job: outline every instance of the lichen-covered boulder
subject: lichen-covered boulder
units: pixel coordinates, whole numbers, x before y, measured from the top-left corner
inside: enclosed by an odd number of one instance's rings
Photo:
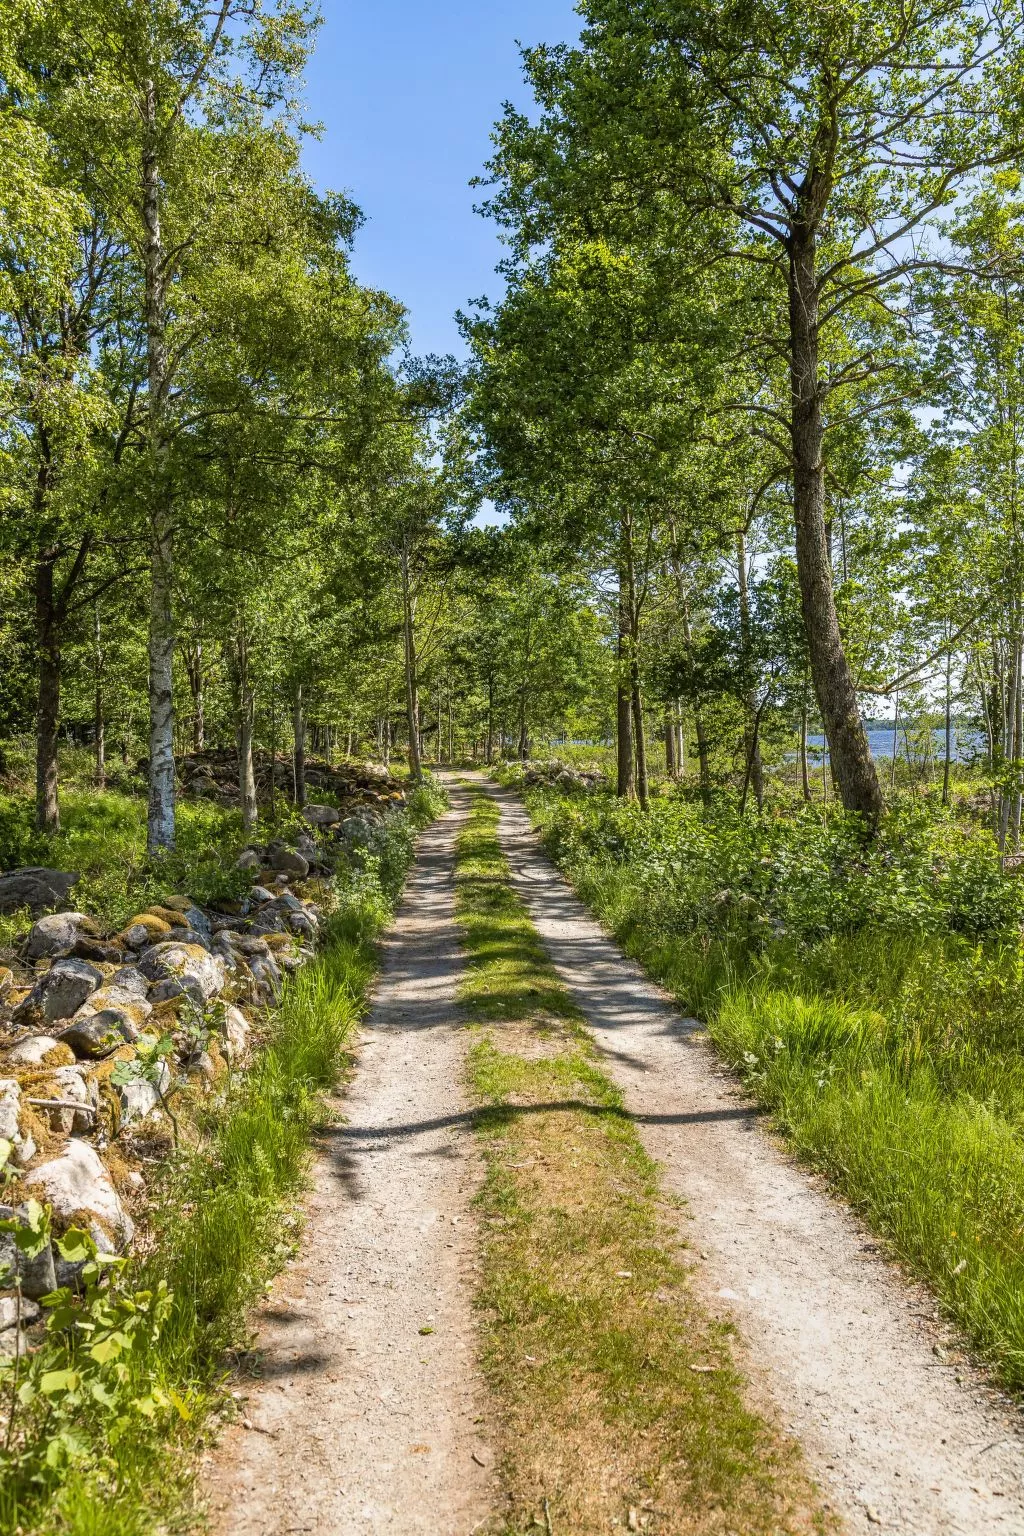
[[[146,999],[149,988],[149,981],[137,966],[126,965],[116,970],[110,979],[110,984],[138,999]]]
[[[237,1066],[247,1053],[251,1028],[249,1021],[241,1010],[232,1004],[224,1008],[223,1027],[223,1047],[225,1056],[232,1066]]]
[[[89,1135],[95,1128],[95,1115],[99,1105],[99,1088],[96,1080],[85,1067],[76,1064],[55,1069],[50,1078],[54,1093],[54,1103],[39,1112],[47,1114],[52,1131],[64,1134]]]
[[[53,1066],[72,1064],[74,1060],[72,1051],[66,1044],[47,1034],[39,1034],[26,1037],[18,1041],[6,1054],[7,1061],[13,1065],[26,1067]]]
[[[14,1163],[24,1165],[34,1156],[36,1148],[35,1142],[30,1133],[21,1131],[21,1088],[17,1079],[0,1079],[0,1137],[10,1142],[12,1149],[11,1158]]]
[[[123,1037],[131,1041],[136,1040],[153,1010],[145,991],[141,996],[137,991],[120,986],[112,978],[96,991],[74,1017],[72,1024],[84,1021],[88,1016],[103,1013],[116,1014]],[[145,979],[138,973],[141,980],[145,986]]]
[[[151,913],[141,913],[132,918],[120,936],[124,943],[134,949],[157,942],[163,938],[169,937],[172,933],[172,925],[163,918]]]
[[[41,1202],[50,1204],[59,1224],[65,1226],[78,1223],[97,1223],[108,1243],[112,1242],[120,1252],[130,1243],[134,1234],[134,1226],[115,1189],[107,1170],[95,1149],[88,1142],[72,1139],[60,1156],[33,1169],[24,1177],[24,1184]]]
[[[139,962],[139,968],[146,977],[157,984],[153,994],[154,1003],[182,993],[190,996],[201,1008],[222,990],[227,979],[223,957],[212,954],[197,944],[174,941],[156,944],[144,953]],[[163,983],[177,983],[170,990]]]
[[[49,914],[37,920],[33,925],[28,936],[25,953],[29,959],[51,958],[69,954],[81,938],[99,939],[100,929],[93,919],[82,913],[70,912]]]

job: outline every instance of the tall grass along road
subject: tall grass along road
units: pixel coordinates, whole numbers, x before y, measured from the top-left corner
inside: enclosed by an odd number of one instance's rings
[[[529,913],[515,890],[497,839],[498,807],[478,789],[471,819],[458,840],[458,910],[470,958],[461,993],[475,1036],[469,1062],[488,1174],[476,1205],[481,1219],[483,1362],[500,1420],[505,1505],[488,1528],[508,1533],[537,1529],[573,1536],[619,1529],[677,1533],[791,1533],[831,1529],[792,1443],[750,1407],[728,1320],[712,1317],[694,1295],[679,1237],[677,1211],[660,1193],[657,1173],[587,1032],[586,1021],[550,964]]]
[[[474,1276],[470,1213],[477,1166],[462,1088],[467,1038],[456,1017],[455,996],[460,960],[450,877],[454,840],[461,816],[457,791],[455,810],[424,833],[402,907],[385,943],[383,974],[365,1027],[342,1124],[322,1136],[302,1255],[284,1274],[261,1315],[255,1378],[242,1384],[244,1413],[215,1462],[209,1480],[214,1530],[224,1536],[252,1536],[295,1530],[464,1536],[493,1508],[493,1459],[482,1430],[471,1293]]]
[[[647,1151],[663,1168],[667,1187],[688,1202],[703,1293],[722,1315],[735,1318],[820,1479],[851,1530],[892,1529],[920,1536],[1024,1530],[1024,1450],[1007,1406],[947,1360],[928,1321],[933,1305],[884,1262],[858,1224],[791,1162],[761,1126],[757,1113],[709,1048],[698,1026],[678,1012],[591,920],[540,850],[525,808],[510,791],[490,788],[501,807],[501,836],[517,889],[604,1055],[604,1066],[634,1118]]]

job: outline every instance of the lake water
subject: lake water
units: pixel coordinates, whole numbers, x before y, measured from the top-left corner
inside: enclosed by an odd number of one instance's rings
[[[980,733],[968,728],[953,727],[953,758],[959,761],[969,761],[984,747],[984,740]],[[894,735],[892,727],[869,726],[868,731],[869,744],[873,755],[878,760],[891,759],[893,755]],[[944,755],[944,730],[938,729],[933,732],[933,752],[936,762],[942,762]],[[824,737],[820,735],[808,735],[808,745],[812,756],[819,760],[825,743]],[[907,749],[905,737],[901,726],[898,735],[898,756],[905,758]],[[920,754],[911,736],[911,749],[917,758]]]

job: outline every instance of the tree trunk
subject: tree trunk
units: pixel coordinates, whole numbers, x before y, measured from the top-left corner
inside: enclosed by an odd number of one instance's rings
[[[643,809],[647,809],[649,801],[645,726],[641,690],[637,664],[634,656],[631,669],[633,674],[631,688],[631,699],[636,767],[636,784],[639,803]]]
[[[293,706],[293,729],[294,737],[293,760],[293,797],[295,806],[301,810],[306,804],[305,764],[306,760],[306,728],[302,685],[297,686]]]
[[[238,781],[243,824],[246,831],[251,831],[258,823],[258,811],[253,754],[253,745],[255,718],[255,694],[250,670],[247,638],[240,626],[232,645],[232,667],[235,702]],[[271,774],[275,764],[271,761]]]
[[[98,788],[103,789],[105,785],[105,724],[103,690],[104,658],[102,647],[101,622],[99,603],[94,605],[94,737],[95,781]]]
[[[944,718],[944,753],[942,795],[942,806],[948,806],[950,802],[950,790],[952,743],[952,649],[947,652],[945,678]]]
[[[809,678],[805,673],[801,715],[800,756],[801,783],[804,802],[811,802],[811,790],[809,777],[808,754],[808,692]]]
[[[752,785],[759,813],[763,811],[764,797],[763,772],[759,739],[759,713],[755,689],[751,686],[745,699],[747,714],[744,736],[746,766],[742,798],[745,806],[748,790]],[[739,590],[741,639],[744,667],[752,672],[751,635],[746,545],[744,530],[739,528],[736,537],[736,547]]]
[[[894,793],[896,787],[898,748],[900,693],[897,688],[895,696],[894,729],[893,734],[893,750],[890,788]]]
[[[401,560],[403,602],[406,709],[409,739],[408,760],[410,777],[415,784],[422,780],[422,766],[419,733],[419,707],[417,665],[414,626],[414,603],[411,591],[408,551],[408,545],[403,542]]]
[[[883,812],[883,800],[839,626],[825,526],[822,395],[819,368],[819,314],[816,281],[816,237],[813,229],[797,221],[789,241],[789,291],[791,363],[791,424],[796,554],[803,615],[815,691],[843,804],[848,811],[860,813],[873,827]]]
[[[193,704],[192,721],[192,748],[194,753],[201,753],[205,748],[205,697],[202,642],[197,640],[192,644],[186,645],[184,649],[184,662]]]
[[[625,596],[620,586],[618,609],[618,647],[617,712],[617,793],[620,798],[632,798],[635,794],[635,769],[630,689],[628,682],[628,642]]]
[[[44,552],[37,561],[35,568],[35,610],[39,689],[37,715],[36,766],[36,827],[42,831],[55,834],[60,828],[57,739],[59,723],[62,656],[54,587],[55,555]]]
[[[146,846],[151,856],[175,845],[175,786],[173,688],[174,623],[172,605],[174,566],[173,504],[168,477],[168,447],[165,420],[169,374],[166,334],[165,266],[160,217],[160,176],[157,146],[157,102],[155,81],[145,83],[142,103],[145,138],[142,167],[143,198],[142,213],[145,232],[144,274],[147,368],[151,570],[149,622],[149,802]]]
[[[666,772],[670,779],[675,780],[678,776],[678,769],[676,752],[677,746],[676,725],[673,710],[668,706],[665,713],[664,730]]]
[[[489,767],[493,762],[494,734],[494,702],[493,698],[494,688],[493,674],[488,673],[488,682],[487,729],[486,737],[485,758],[486,763]]]
[[[687,655],[693,672],[694,648],[687,590],[677,550],[675,525],[673,521],[670,525],[671,537],[671,562],[676,584],[679,609]],[[709,800],[711,786],[709,748],[702,710],[696,696],[692,703],[698,752],[700,785],[701,793],[705,801]]]

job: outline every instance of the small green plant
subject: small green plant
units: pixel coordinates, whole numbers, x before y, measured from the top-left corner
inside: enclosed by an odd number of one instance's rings
[[[166,1085],[170,1076],[167,1062],[175,1053],[175,1041],[168,1033],[160,1036],[144,1034],[137,1039],[135,1057],[118,1061],[112,1070],[110,1080],[115,1085],[125,1086],[132,1083],[145,1082],[151,1085],[157,1093],[161,1107],[171,1123],[175,1147],[179,1144],[180,1126],[169,1101],[177,1085],[171,1083],[169,1091]]]

